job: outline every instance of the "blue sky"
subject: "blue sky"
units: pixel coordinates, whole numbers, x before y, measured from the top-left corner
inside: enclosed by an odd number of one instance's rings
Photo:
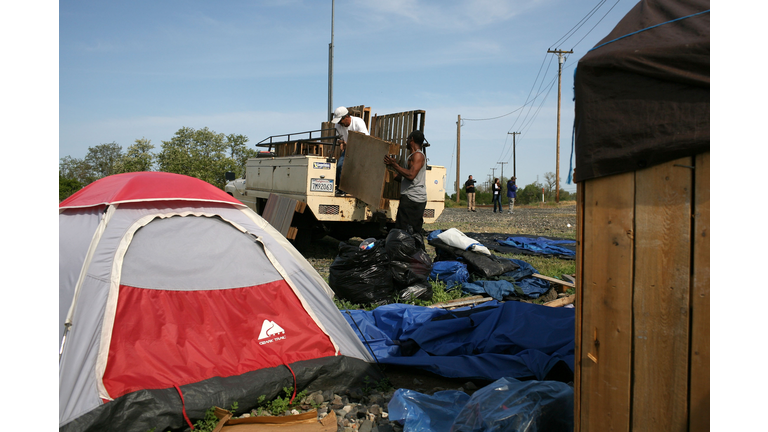
[[[318,129],[328,112],[328,48],[331,38],[331,0],[213,1],[138,1],[126,2],[72,1],[59,4],[59,156],[85,157],[88,147],[115,141],[125,149],[140,137],[149,138],[157,151],[180,127],[208,128],[221,133],[245,134],[253,144],[271,135]],[[511,131],[516,133],[515,169],[520,186],[544,179],[544,173],[556,171],[557,91],[557,57],[547,49],[574,50],[565,60],[562,83],[560,158],[561,188],[575,192],[575,185],[567,185],[573,117],[573,70],[579,58],[604,37],[637,2],[630,0],[573,0],[373,1],[339,0],[335,1],[333,106],[367,105],[378,115],[417,109],[426,110],[425,135],[432,145],[428,150],[429,163],[448,168],[447,189],[455,190],[457,116],[465,120],[461,130],[461,180],[471,174],[481,180],[501,175],[502,161],[505,177],[513,172]]]

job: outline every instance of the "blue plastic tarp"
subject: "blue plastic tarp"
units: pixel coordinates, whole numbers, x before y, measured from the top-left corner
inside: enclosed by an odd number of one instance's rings
[[[470,277],[466,264],[456,261],[438,261],[433,263],[429,279],[435,281],[441,281],[446,283],[446,289],[450,289],[455,285],[467,282]]]
[[[480,389],[470,397],[465,393],[452,390],[437,392],[430,396],[406,389],[397,389],[388,406],[390,419],[404,425],[404,432],[481,431],[557,432],[573,431],[573,389],[569,385],[554,381],[521,381],[510,378],[502,378]]]
[[[541,295],[546,293],[550,288],[549,283],[542,279],[531,277],[534,273],[538,273],[530,264],[524,261],[515,259],[510,259],[520,267],[512,272],[505,273],[500,276],[514,279],[514,283],[504,279],[498,280],[475,280],[471,282],[464,282],[462,285],[462,290],[467,293],[474,294],[487,294],[496,300],[501,301],[506,296],[523,294],[531,298],[537,298]],[[520,292],[514,288],[516,285]]]
[[[363,343],[368,346],[379,363],[417,367],[442,376],[454,378],[476,378],[490,381],[505,377],[543,380],[559,362],[563,362],[572,373],[574,366],[575,313],[573,309],[555,308],[520,302],[499,303],[494,301],[484,306],[447,311],[442,309],[399,304],[381,306],[372,311],[356,310],[343,311],[344,316]]]
[[[575,240],[555,240],[542,237],[535,238],[525,237],[509,237],[505,240],[498,239],[497,242],[501,244],[541,254],[557,254],[569,256],[575,256],[575,251],[558,246],[566,244],[570,245],[575,244]]]

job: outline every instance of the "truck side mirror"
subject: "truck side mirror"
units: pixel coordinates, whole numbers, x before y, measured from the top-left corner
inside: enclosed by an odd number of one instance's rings
[[[226,171],[225,176],[226,181],[232,181],[236,179],[235,173],[233,172],[227,172]]]

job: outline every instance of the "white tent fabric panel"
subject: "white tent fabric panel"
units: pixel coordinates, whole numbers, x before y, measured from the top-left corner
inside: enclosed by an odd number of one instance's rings
[[[59,384],[60,424],[63,424],[99,406],[101,402],[98,396],[96,382],[95,365],[98,352],[98,343],[100,332],[92,329],[101,329],[106,300],[109,290],[109,282],[86,276],[73,317],[73,325],[67,337],[66,345],[59,366]],[[78,366],[70,368],[70,363]]]
[[[245,287],[263,284],[283,279],[265,256],[260,245],[254,241],[254,237],[236,230],[233,226],[217,218],[188,216],[154,220],[136,232],[124,259],[121,284],[139,288],[173,290],[217,289]]]
[[[93,235],[102,217],[104,207],[95,207],[93,208],[67,210],[59,215],[59,331],[58,338],[60,339],[64,331],[64,325],[74,294],[77,281]]]

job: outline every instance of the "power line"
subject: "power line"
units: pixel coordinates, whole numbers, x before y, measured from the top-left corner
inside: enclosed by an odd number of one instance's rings
[[[557,46],[561,41],[564,43],[579,29],[584,25],[589,18],[604,4],[606,0],[600,0],[597,5],[593,7],[591,11],[586,14],[579,22],[564,35],[553,44],[549,46]]]
[[[621,0],[617,0],[617,1],[603,16],[583,37],[573,46],[572,50],[588,36],[596,27],[612,10],[620,1]]]

